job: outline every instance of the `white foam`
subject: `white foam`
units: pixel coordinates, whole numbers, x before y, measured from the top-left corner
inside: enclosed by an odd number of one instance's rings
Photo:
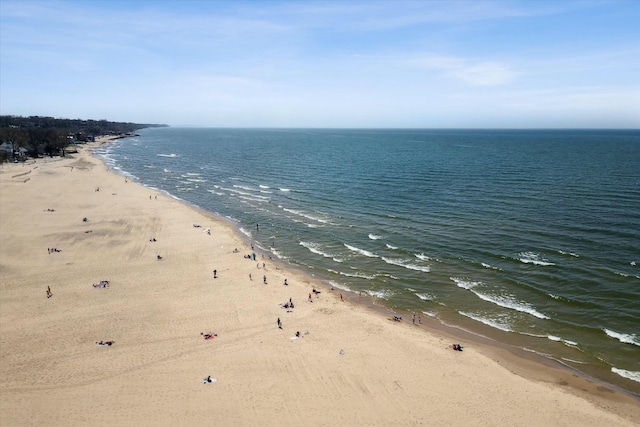
[[[611,371],[623,377],[640,383],[640,371],[631,371],[620,369],[613,367],[612,366]]]
[[[480,282],[475,282],[467,280],[462,279],[460,278],[450,277],[451,280],[455,282],[457,286],[465,289],[470,290],[480,284]]]
[[[352,251],[368,257],[376,258],[380,257],[379,256],[368,251],[343,243],[343,245],[347,248]]]
[[[497,267],[493,266],[490,265],[485,263],[481,263],[481,264],[484,268],[491,269],[499,271],[503,271],[503,270]]]
[[[248,191],[254,191],[256,190],[252,188],[247,186],[235,185],[234,183],[233,187],[235,188],[239,188]]]
[[[425,261],[431,260],[431,258],[427,256],[422,253],[420,254],[413,254],[419,259]]]
[[[610,337],[617,339],[622,343],[631,344],[635,345],[640,346],[640,341],[635,334],[628,334],[620,333],[604,328],[604,332]]]
[[[386,246],[387,248],[395,250],[399,248],[397,246],[393,246],[389,244],[386,244]]]
[[[299,216],[319,222],[324,224],[329,223],[329,221],[325,219],[311,215],[307,213],[300,211],[292,209],[286,208],[281,208],[285,211]]]
[[[561,359],[572,363],[583,364],[589,364],[586,362],[580,361],[572,359],[562,357]]]
[[[321,248],[319,244],[312,242],[308,242],[303,241],[299,242],[300,245],[306,248],[313,253],[320,255],[327,258],[333,258],[334,256],[325,252],[324,252],[319,248]]]
[[[436,317],[437,315],[438,314],[434,312],[422,311],[422,313],[430,317]]]
[[[430,301],[435,299],[435,297],[433,295],[425,293],[415,293],[416,296],[420,299],[426,301]]]
[[[348,292],[352,291],[351,290],[347,285],[338,283],[334,281],[329,281],[329,284],[334,288],[342,290]]]
[[[492,319],[475,314],[461,311],[459,313],[464,316],[472,319],[497,329],[501,330],[505,332],[513,332],[509,324],[506,320],[500,319]]]
[[[393,291],[386,289],[382,290],[365,290],[366,293],[373,297],[386,300],[391,297],[394,293]]]
[[[261,198],[247,196],[241,195],[239,195],[238,198],[243,200],[260,203],[265,203],[269,201]]]
[[[264,189],[268,189],[271,187],[264,185],[259,185],[260,188]]]
[[[555,341],[560,342],[567,346],[571,347],[575,347],[579,344],[577,342],[573,341],[566,340],[561,338],[554,335],[547,335],[547,339],[548,337],[551,341]]]
[[[377,276],[373,275],[367,275],[363,273],[350,273],[338,272],[338,274],[349,277],[364,278],[362,279],[372,280]]]
[[[421,266],[414,264],[412,264],[408,261],[410,260],[394,259],[383,257],[382,258],[386,263],[398,266],[417,271],[427,272],[426,273],[430,272],[430,266]]]
[[[279,188],[280,191],[285,192],[290,192],[291,190],[287,188]]]
[[[157,154],[157,156],[170,158],[174,158],[178,157],[178,155],[174,153],[170,153],[172,154]]]
[[[284,255],[280,254],[275,248],[270,248],[271,251],[277,258],[282,259],[287,259]]]
[[[372,240],[378,240],[382,238],[381,236],[372,234],[371,233],[367,236]]]
[[[551,266],[556,265],[541,257],[541,255],[531,252],[522,252],[518,254],[520,256],[519,260],[524,263],[530,263],[535,265],[546,266]]]
[[[568,255],[577,258],[579,258],[579,255],[576,254],[571,252],[561,251],[563,250],[558,250],[558,254],[559,253],[563,255]]]
[[[509,295],[492,295],[483,293],[473,289],[482,283],[480,282],[475,282],[453,277],[449,278],[456,283],[460,287],[469,290],[475,294],[481,299],[485,301],[490,302],[504,308],[515,310],[529,314],[541,319],[549,319],[549,317],[539,312],[532,307],[528,303],[516,301],[514,297]]]
[[[241,227],[240,226],[239,231],[248,237],[251,238],[252,236],[250,232]]]
[[[478,292],[472,290],[478,297],[484,300],[495,304],[504,308],[510,309],[526,313],[538,318],[543,319],[549,319],[549,317],[539,312],[532,307],[528,303],[520,302],[516,301],[513,297],[509,296],[496,296],[488,295]]]

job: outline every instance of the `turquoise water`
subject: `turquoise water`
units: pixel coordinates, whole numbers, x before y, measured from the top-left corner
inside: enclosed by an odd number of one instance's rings
[[[121,140],[97,150],[112,168],[141,182],[229,219],[259,247],[286,262],[304,268],[333,287],[367,293],[393,309],[414,311],[449,324],[551,357],[595,377],[640,394],[640,131],[548,130],[283,130],[160,128],[142,130],[139,137]]]

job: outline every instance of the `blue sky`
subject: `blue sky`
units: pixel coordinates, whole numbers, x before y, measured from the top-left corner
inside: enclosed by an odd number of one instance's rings
[[[0,1],[0,113],[200,126],[250,127],[538,128],[640,128],[640,1],[379,1],[232,1]]]

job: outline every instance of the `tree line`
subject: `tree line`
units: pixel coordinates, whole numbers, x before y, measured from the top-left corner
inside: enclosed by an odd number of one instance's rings
[[[37,157],[42,155],[51,156],[57,155],[64,156],[66,149],[71,143],[92,141],[95,136],[102,135],[123,135],[133,133],[137,130],[150,127],[163,127],[168,125],[148,124],[139,124],[127,122],[114,122],[103,120],[63,119],[50,117],[36,116],[24,117],[20,116],[2,115],[0,119],[0,143],[4,143],[4,150],[0,150],[0,161],[15,159],[22,156]]]

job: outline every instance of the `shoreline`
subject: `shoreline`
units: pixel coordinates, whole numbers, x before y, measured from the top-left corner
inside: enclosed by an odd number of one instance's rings
[[[93,145],[86,145],[72,158],[38,161],[28,167],[36,172],[29,182],[11,179],[24,165],[0,170],[3,205],[1,324],[3,342],[2,395],[3,419],[18,426],[38,423],[64,424],[64,412],[79,395],[100,396],[106,401],[80,403],[67,423],[78,424],[90,414],[108,417],[110,411],[125,406],[114,422],[125,424],[143,420],[170,424],[185,406],[193,411],[183,423],[207,424],[214,421],[252,425],[284,423],[278,415],[289,405],[306,413],[285,418],[284,424],[342,425],[388,423],[402,424],[422,422],[441,426],[453,419],[471,424],[530,424],[582,425],[631,425],[640,421],[638,397],[572,372],[569,367],[546,366],[486,340],[451,333],[453,329],[425,316],[422,327],[414,328],[407,320],[397,323],[388,318],[392,311],[368,297],[348,296],[345,303],[313,274],[278,260],[265,260],[269,265],[266,272],[238,257],[249,251],[250,242],[230,220],[135,182],[123,183],[120,176],[89,152]],[[73,164],[88,168],[88,177],[105,183],[100,193],[67,195],[77,215],[82,208],[95,213],[89,218],[92,234],[79,234],[83,225],[74,220],[57,226],[38,223],[45,202],[63,204],[48,192],[30,191],[24,220],[34,219],[25,227],[7,205],[21,200],[14,193],[45,177],[77,191],[92,191],[93,185],[59,170]],[[217,320],[216,354],[203,347],[194,329],[212,312],[225,314]],[[53,255],[39,253],[20,263],[42,236],[56,236],[72,249]],[[219,367],[219,382],[211,386],[199,384],[200,357]],[[112,331],[116,343],[104,353],[95,355],[92,330]],[[52,324],[70,343],[69,355],[39,331]],[[277,333],[274,316],[283,317],[286,335],[291,335],[289,324],[311,334],[293,342]],[[113,276],[108,290],[86,289],[86,281],[100,273]],[[91,367],[97,357],[109,366],[98,368],[118,373],[117,378],[92,376]],[[272,303],[285,302],[283,291],[295,294],[295,311],[288,314]],[[211,222],[211,238],[192,228],[191,217]],[[226,391],[216,395],[216,415],[210,414],[206,406],[212,391],[201,387],[217,387]],[[531,423],[531,416],[541,416],[533,406],[558,401],[549,414]],[[311,286],[323,290],[316,304],[304,303]],[[55,375],[49,378],[30,372],[43,361]],[[464,340],[465,350],[459,354],[447,348],[453,340]],[[53,299],[44,299],[43,282],[52,281]],[[34,398],[41,403],[33,415],[23,401]],[[210,271],[217,267],[221,277],[212,291]],[[58,392],[53,404],[43,404],[48,389]],[[67,312],[46,312],[61,299]],[[146,242],[152,232],[163,236],[154,247]],[[258,278],[264,273],[276,278],[265,287]],[[96,244],[105,257],[92,258],[89,253]],[[31,315],[26,328],[19,323],[26,309]],[[73,321],[84,320],[77,340]],[[97,199],[110,190],[113,202]],[[43,294],[31,302],[31,287]],[[115,420],[103,417],[94,424],[111,424]],[[162,252],[164,259],[155,261],[151,251]],[[506,399],[512,407],[504,408],[494,402]],[[59,254],[65,265],[50,264]],[[29,327],[35,328],[39,340],[32,340]],[[281,286],[283,276],[291,281],[288,289]],[[40,184],[53,191],[56,185],[44,181]],[[147,405],[138,414],[133,403]],[[104,361],[102,354],[114,355],[115,360]],[[139,397],[121,387],[130,388],[144,396]],[[246,279],[248,273],[255,275],[253,284]],[[46,280],[38,268],[51,273]],[[254,406],[241,416],[249,401]],[[25,356],[31,350],[38,358]],[[23,382],[25,375],[36,380]],[[135,364],[141,357],[147,364]],[[241,253],[232,253],[236,244]],[[263,380],[247,388],[257,378]]]
[[[568,386],[577,395],[587,391],[606,397],[612,392],[634,399],[640,404],[640,393],[625,388],[590,375],[550,355],[546,355],[498,340],[480,333],[465,329],[457,325],[449,325],[425,315],[422,319],[423,323],[412,325],[425,330],[429,334],[444,334],[454,342],[465,340],[480,346],[495,359],[502,358],[506,367],[526,377],[534,380],[552,382]],[[344,293],[349,301],[388,319],[397,314],[401,315],[403,323],[410,319],[413,312],[406,310],[395,310],[374,297],[351,290],[335,289],[327,279],[319,278],[302,266],[289,263],[277,257],[269,261],[285,271],[292,270],[315,281],[326,291]],[[159,189],[145,186],[135,181],[138,185],[163,194],[214,220],[226,223],[240,239],[248,245],[252,245],[252,239],[241,230],[242,225],[235,221],[191,203],[179,197]],[[94,145],[110,143],[130,136],[124,135],[100,138]],[[536,367],[555,370],[555,375],[548,372],[540,373]],[[265,254],[269,253],[268,249],[260,248]],[[93,147],[89,147],[90,156],[97,157],[90,151]],[[115,171],[108,169],[113,173],[120,175]],[[102,159],[96,158],[103,164]]]
[[[503,342],[491,337],[454,325],[449,325],[425,315],[422,319],[422,324],[412,324],[430,334],[443,334],[453,342],[466,341],[482,347],[485,352],[497,361],[499,360],[513,372],[534,380],[560,384],[567,387],[574,393],[580,397],[587,389],[589,394],[594,393],[607,399],[610,393],[617,393],[635,400],[640,404],[640,394],[592,376],[553,357]],[[392,319],[395,314],[402,315],[402,322],[407,322],[413,313],[408,310],[396,310],[374,297],[351,290],[334,289],[327,279],[318,278],[303,266],[291,264],[276,257],[268,261],[285,271],[295,271],[301,276],[314,281],[326,291],[344,293],[350,303],[358,305],[388,319]],[[251,238],[241,231],[242,226],[238,222],[202,208],[179,197],[159,189],[145,186],[139,182],[133,181],[137,184],[171,198],[205,216],[225,224],[248,246],[252,245]],[[130,136],[120,135],[102,138],[93,145],[110,143]],[[90,155],[98,160],[113,173],[119,176],[124,176],[110,169],[102,159],[96,157],[91,151],[92,147],[88,147]],[[538,367],[554,370],[554,372],[539,372]],[[266,255],[269,249],[260,248]]]

